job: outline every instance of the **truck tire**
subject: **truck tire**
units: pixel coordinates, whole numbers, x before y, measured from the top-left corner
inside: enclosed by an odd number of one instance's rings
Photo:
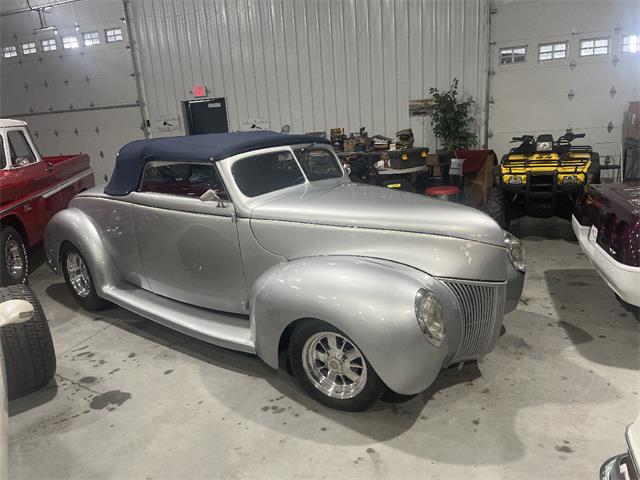
[[[291,337],[289,347],[289,359],[291,368],[299,384],[310,396],[323,405],[339,410],[355,412],[367,410],[380,399],[386,387],[366,358],[353,341],[338,329],[325,322],[317,320],[307,320],[297,326]],[[318,354],[324,357],[324,361],[317,358]]]
[[[98,296],[93,278],[86,262],[81,254],[76,247],[69,243],[65,243],[61,252],[61,267],[67,285],[78,304],[88,311],[98,311],[110,306],[110,302]]]
[[[26,247],[22,238],[18,231],[10,226],[0,226],[0,287],[17,284],[27,284],[28,278],[28,257]]]
[[[508,228],[509,222],[506,211],[506,206],[503,192],[499,187],[494,187],[489,194],[486,207],[487,213],[490,216],[504,229]]]
[[[21,323],[8,325],[0,328],[0,336],[5,362],[8,398],[11,400],[33,392],[42,388],[51,380],[55,373],[56,367],[56,360],[54,347],[48,323],[40,303],[29,287],[24,285],[14,285],[0,288],[0,302],[15,299],[26,300],[34,306],[34,315],[31,320]]]

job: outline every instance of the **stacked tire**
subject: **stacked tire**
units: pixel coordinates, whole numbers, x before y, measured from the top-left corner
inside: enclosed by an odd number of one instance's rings
[[[49,383],[55,373],[56,367],[56,359],[54,347],[48,323],[44,312],[37,298],[29,287],[25,285],[13,285],[0,289],[0,302],[16,299],[26,300],[33,305],[34,314],[32,319],[22,323],[7,325],[0,329],[0,337],[5,363],[7,386],[7,393],[10,400],[29,394],[42,388]]]

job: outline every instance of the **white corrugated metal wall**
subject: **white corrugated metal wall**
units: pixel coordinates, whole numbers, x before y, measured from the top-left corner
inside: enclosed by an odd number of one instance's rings
[[[192,88],[198,84],[206,85],[209,97],[226,97],[230,130],[247,129],[253,122],[278,131],[282,124],[291,124],[293,132],[326,131],[335,127],[344,127],[347,132],[366,126],[370,134],[382,134],[393,137],[398,129],[412,127],[419,143],[435,146],[428,117],[408,117],[409,99],[429,98],[428,87],[446,88],[454,77],[460,78],[463,91],[477,99],[478,130],[481,134],[485,108],[488,35],[488,0],[159,0],[131,0],[133,25],[138,41],[148,113],[153,135],[183,134],[185,130],[180,101],[193,99]]]
[[[122,0],[84,0],[64,3],[53,0],[1,0],[0,5],[0,35],[2,47],[17,46],[18,55],[11,58],[0,58],[0,116],[27,120],[38,147],[44,155],[84,152],[90,155],[97,182],[102,182],[111,174],[116,153],[123,144],[134,139],[143,138],[142,122],[129,44]],[[38,8],[50,5],[43,13],[47,25],[56,27],[57,32],[50,30],[34,35],[34,29],[41,27],[37,11],[29,11],[29,7]],[[107,43],[105,30],[118,27],[122,32],[122,41]],[[97,32],[100,40],[98,45],[84,46],[83,32]],[[64,49],[62,38],[68,35],[77,36],[78,48]],[[55,39],[57,47],[55,51],[43,51],[40,41],[44,39]],[[25,55],[20,46],[26,42],[35,42],[36,53]]]
[[[565,0],[559,1],[531,0],[492,0],[494,12],[491,16],[491,63],[490,92],[492,100],[489,125],[491,130],[490,146],[502,154],[508,150],[510,137],[526,134],[552,133],[556,138],[568,128],[588,136],[579,142],[591,144],[604,161],[619,164],[621,149],[621,124],[630,100],[640,101],[640,53],[622,53],[622,44],[624,35],[640,34],[640,3],[636,0]],[[580,39],[609,38],[609,54],[589,57],[579,56]],[[552,42],[568,42],[567,56],[563,59],[538,61],[539,45]],[[499,49],[514,46],[527,46],[526,63],[500,66]],[[613,179],[618,171],[607,171],[602,177]]]

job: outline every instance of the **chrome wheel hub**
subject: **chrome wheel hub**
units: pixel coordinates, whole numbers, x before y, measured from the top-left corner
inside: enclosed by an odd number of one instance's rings
[[[342,335],[332,332],[320,332],[309,337],[303,346],[302,357],[304,371],[311,382],[320,392],[332,398],[345,399],[353,398],[362,391],[367,381],[367,369],[364,357],[355,345]]]
[[[21,244],[12,238],[9,238],[5,245],[5,262],[9,275],[14,278],[21,278],[23,275],[25,266],[23,258],[21,254]]]
[[[66,261],[66,266],[70,284],[76,294],[83,298],[88,296],[90,292],[91,284],[89,273],[84,261],[80,255],[76,253],[68,253]]]

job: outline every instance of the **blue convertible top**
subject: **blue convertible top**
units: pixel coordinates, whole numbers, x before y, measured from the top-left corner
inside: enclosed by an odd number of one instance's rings
[[[139,184],[144,167],[148,161],[162,160],[194,162],[217,161],[241,153],[263,148],[309,143],[330,143],[327,139],[306,135],[284,134],[262,130],[261,131],[207,134],[191,136],[170,137],[133,141],[122,147],[116,158],[116,164],[111,178],[104,190],[108,195],[123,196],[135,190]]]

